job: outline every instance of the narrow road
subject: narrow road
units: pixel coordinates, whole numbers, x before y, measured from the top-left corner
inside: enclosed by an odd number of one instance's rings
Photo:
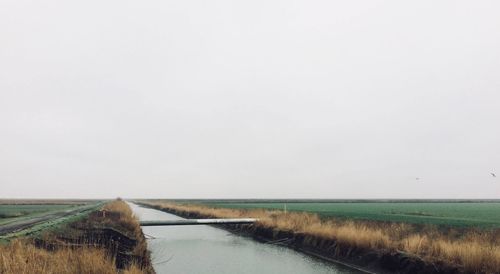
[[[71,209],[66,209],[59,211],[53,212],[49,212],[45,214],[36,216],[32,218],[15,221],[4,225],[0,225],[0,236],[4,236],[4,235],[21,231],[42,223],[77,214],[90,209],[96,206],[96,204],[91,205],[87,205],[81,206]]]

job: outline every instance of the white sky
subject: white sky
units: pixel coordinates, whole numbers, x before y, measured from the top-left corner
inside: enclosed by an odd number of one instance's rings
[[[104,0],[70,1],[0,0],[0,197],[66,197],[275,198],[500,198],[500,178],[494,178],[489,172],[500,172],[500,1],[376,1],[288,0],[236,1]]]

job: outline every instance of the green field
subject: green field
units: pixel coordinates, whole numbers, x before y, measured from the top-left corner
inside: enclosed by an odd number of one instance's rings
[[[495,228],[500,227],[500,202],[494,202],[392,202],[279,202],[246,202],[201,201],[197,201],[200,203],[218,207],[245,209],[246,208],[262,208],[284,210],[285,204],[288,211],[302,211],[316,213],[323,217],[332,217],[346,219],[374,220],[378,221],[401,222],[420,224],[429,224],[462,227],[468,227]]]
[[[30,217],[38,215],[44,213],[53,211],[57,211],[62,209],[74,207],[74,204],[0,204],[0,224],[12,221],[13,220],[25,217]]]

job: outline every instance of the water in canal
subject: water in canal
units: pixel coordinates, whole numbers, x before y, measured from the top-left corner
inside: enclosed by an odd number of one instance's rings
[[[243,273],[274,274],[282,273],[291,274],[322,273],[360,273],[356,271],[342,266],[323,262],[285,247],[268,244],[260,243],[248,238],[232,234],[227,231],[210,226],[199,225],[195,226],[169,226],[143,227],[143,232],[147,235],[154,238],[148,240],[148,247],[151,251],[154,267],[157,273],[180,273],[184,274],[195,273],[221,274],[226,273]],[[132,208],[141,221],[153,220],[166,220],[183,219],[177,216],[160,211],[131,204]]]

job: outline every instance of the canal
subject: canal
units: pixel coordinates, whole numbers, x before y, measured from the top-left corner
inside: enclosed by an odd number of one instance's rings
[[[194,273],[206,273],[211,274],[238,273],[276,274],[281,273],[294,274],[317,273],[360,273],[359,271],[342,266],[322,261],[285,247],[257,242],[251,239],[233,234],[227,231],[210,226],[200,225],[196,226],[170,226],[142,227],[143,231],[149,238],[148,247],[151,252],[155,270],[158,274],[167,273],[181,273],[185,274]],[[130,204],[134,212],[141,221],[162,220],[174,220],[183,218],[157,210],[140,206],[135,204]]]

